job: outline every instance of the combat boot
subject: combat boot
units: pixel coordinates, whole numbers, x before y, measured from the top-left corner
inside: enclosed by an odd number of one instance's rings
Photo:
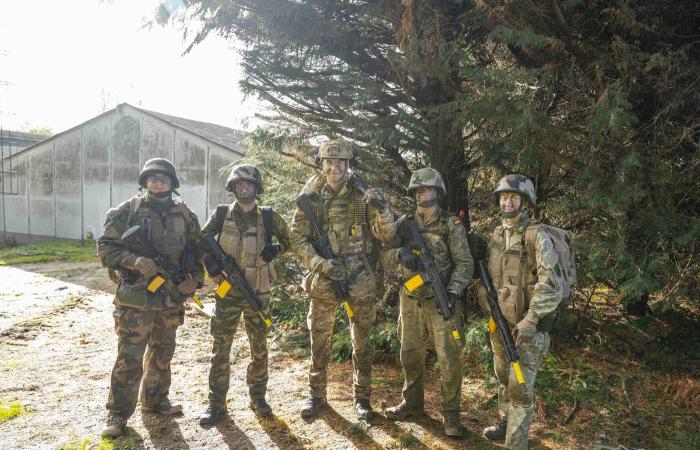
[[[388,419],[393,420],[403,420],[409,417],[413,417],[420,416],[424,414],[423,408],[413,408],[408,405],[404,400],[399,405],[385,409],[385,415]]]
[[[210,404],[206,410],[200,415],[200,419],[199,421],[200,425],[212,425],[217,423],[223,418],[227,415],[227,411],[225,407],[216,405]]]
[[[373,418],[373,411],[369,400],[365,399],[355,400],[354,404],[358,420],[362,420],[366,422],[370,422]]]
[[[319,413],[320,409],[327,405],[326,400],[327,399],[310,396],[306,401],[301,411],[302,418],[308,419],[314,417]]]
[[[114,412],[110,412],[108,415],[105,426],[102,431],[101,434],[102,437],[107,437],[114,438],[119,436],[123,434],[125,430],[127,419],[120,416]]]
[[[463,428],[459,417],[459,413],[448,413],[443,415],[444,423],[444,432],[448,437],[459,438],[463,437]]]
[[[266,401],[264,397],[256,397],[252,398],[249,406],[255,413],[257,415],[264,418],[270,418],[273,414],[272,410],[270,406]]]
[[[182,414],[183,410],[182,405],[176,404],[172,404],[167,398],[156,405],[148,406],[142,404],[141,409],[142,413],[152,414],[167,415],[177,415]]]
[[[496,425],[488,427],[483,430],[483,436],[488,439],[494,441],[499,441],[504,440],[506,436],[507,424],[506,420],[501,419]]]

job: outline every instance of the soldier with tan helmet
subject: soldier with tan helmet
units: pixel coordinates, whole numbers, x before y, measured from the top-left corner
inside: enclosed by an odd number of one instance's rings
[[[183,410],[180,405],[171,404],[168,396],[171,379],[170,363],[175,349],[176,330],[184,321],[183,303],[203,282],[203,273],[196,247],[200,231],[196,215],[180,200],[173,197],[172,192],[180,186],[176,170],[170,160],[155,158],[146,162],[138,178],[142,192],[107,212],[102,234],[97,241],[97,252],[104,266],[109,268],[118,284],[114,301],[115,329],[119,339],[117,358],[112,373],[107,407],[109,414],[102,436],[115,437],[124,433],[127,420],[134,412],[140,385],[141,412],[145,413],[166,414],[179,414]],[[141,226],[152,246],[173,267],[177,267],[185,278],[177,284],[169,272],[163,275],[169,279],[161,286],[153,289],[150,283],[163,268],[158,266],[146,248],[131,247],[121,239],[125,231],[136,225]]]
[[[224,188],[235,195],[235,201],[229,205],[220,205],[210,216],[202,231],[216,236],[224,252],[234,258],[245,275],[246,279],[264,305],[265,312],[269,314],[270,283],[276,275],[270,262],[277,256],[285,252],[291,245],[288,226],[282,217],[271,208],[258,206],[256,202],[258,195],[263,193],[263,182],[261,173],[254,165],[240,164],[233,168]],[[239,288],[234,287],[222,298],[216,297],[215,314],[211,320],[211,331],[213,342],[209,380],[209,406],[200,417],[200,425],[210,425],[216,423],[227,414],[226,397],[229,388],[230,372],[230,351],[239,321],[243,315],[251,352],[251,360],[247,368],[246,380],[249,390],[251,409],[262,418],[272,416],[272,409],[265,399],[268,377],[267,328],[262,319],[245,299]],[[219,285],[223,280],[223,275],[215,275],[212,280]],[[214,270],[207,264],[207,269],[210,273]]]
[[[494,199],[502,217],[502,222],[492,234],[487,257],[489,275],[498,294],[498,302],[504,317],[511,329],[519,355],[524,384],[519,384],[507,358],[505,348],[496,334],[490,333],[494,359],[494,370],[499,381],[498,400],[500,419],[497,424],[484,430],[484,436],[491,440],[504,440],[508,449],[523,450],[528,449],[528,433],[534,414],[534,386],[538,369],[550,345],[549,331],[557,308],[562,299],[563,287],[562,270],[553,241],[546,227],[532,220],[527,209],[536,205],[535,189],[531,180],[523,175],[511,174],[502,178],[494,191]],[[479,302],[484,309],[488,309],[483,288],[479,291]]]
[[[380,191],[365,188],[362,181],[348,172],[355,159],[353,145],[340,141],[328,141],[320,147],[317,160],[323,175],[315,175],[308,180],[301,193],[308,199],[317,221],[327,234],[330,243],[332,258],[325,258],[319,254],[310,220],[300,208],[295,211],[291,229],[296,252],[309,272],[304,281],[305,290],[311,300],[307,320],[311,336],[311,358],[309,374],[309,396],[301,412],[303,418],[313,418],[326,403],[327,374],[335,316],[338,305],[338,296],[334,286],[340,280],[347,282],[352,300],[351,305],[353,313],[350,322],[353,351],[353,375],[352,380],[354,404],[358,417],[365,420],[372,419],[372,409],[370,404],[372,351],[370,336],[375,317],[375,306],[380,283],[377,266],[381,240],[391,238],[394,216]]]
[[[459,419],[462,381],[461,351],[452,336],[451,327],[437,308],[435,295],[430,285],[425,284],[411,293],[404,285],[400,292],[400,336],[401,344],[400,357],[404,378],[401,403],[384,411],[387,417],[394,420],[402,420],[411,416],[422,415],[424,411],[425,359],[427,339],[432,339],[436,353],[441,379],[442,407],[445,434],[451,437],[460,437],[464,433]],[[426,246],[433,256],[450,299],[450,303],[457,318],[461,317],[459,298],[471,279],[474,267],[466,233],[460,219],[441,209],[438,204],[439,196],[445,194],[445,185],[439,172],[431,167],[413,171],[407,191],[414,196],[417,204],[416,212],[409,216],[403,216],[397,220],[397,236],[388,245],[383,255],[384,267],[399,267],[405,279],[411,279],[420,269],[420,262],[411,235],[407,230],[409,221],[415,221]]]

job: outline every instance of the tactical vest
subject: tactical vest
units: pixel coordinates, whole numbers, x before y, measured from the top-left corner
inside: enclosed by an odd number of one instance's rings
[[[267,238],[260,207],[255,207],[255,224],[242,233],[232,214],[235,203],[228,207],[219,238],[219,243],[225,252],[235,258],[241,268],[245,273],[246,280],[255,291],[260,294],[269,293],[271,280],[275,279],[274,269],[271,264],[266,264],[260,267],[256,267],[256,262],[265,245]]]
[[[521,320],[527,312],[534,287],[537,281],[536,241],[539,224],[530,222],[523,233],[514,232],[507,249],[506,228],[500,225],[493,232],[489,246],[489,254],[488,267],[494,287],[498,292],[500,307],[507,322],[512,326]]]
[[[316,204],[317,214],[321,227],[327,232],[333,256],[339,259],[343,259],[351,272],[360,272],[363,268],[369,271],[375,271],[378,257],[379,246],[372,234],[367,219],[367,211],[362,192],[349,182],[347,186],[349,192],[341,198],[337,196],[323,201],[323,194],[319,193]]]
[[[449,281],[454,265],[452,261],[449,246],[449,230],[448,221],[451,216],[448,211],[440,210],[438,218],[427,226],[423,225],[422,220],[415,216],[421,236],[431,253],[440,272],[442,281],[446,286]],[[401,265],[403,274],[409,277],[415,275]],[[407,247],[414,251],[419,251],[411,242]],[[401,220],[406,220],[409,218],[405,216]],[[426,291],[433,292],[429,287]]]
[[[149,237],[155,249],[175,267],[181,268],[183,254],[188,244],[189,235],[188,230],[191,220],[189,211],[183,202],[175,200],[170,208],[160,213],[149,207],[142,197],[139,195],[132,198],[129,204],[129,213],[126,228],[148,222]],[[134,283],[129,283],[124,280],[119,284],[115,301],[116,306],[140,308],[153,308],[177,306],[182,303],[182,296],[172,283],[168,283],[155,294],[147,293],[145,289],[148,280],[139,279]]]

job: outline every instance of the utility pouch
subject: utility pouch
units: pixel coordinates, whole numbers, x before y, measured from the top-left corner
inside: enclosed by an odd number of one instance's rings
[[[139,309],[145,309],[148,305],[148,300],[147,281],[142,279],[141,279],[133,283],[127,280],[121,280],[117,288],[115,302],[116,306],[123,307],[127,307]]]
[[[500,307],[504,317],[510,326],[513,326],[519,322],[524,316],[526,312],[526,307],[523,293],[518,291],[518,287],[511,284],[504,284],[498,291],[498,298]]]

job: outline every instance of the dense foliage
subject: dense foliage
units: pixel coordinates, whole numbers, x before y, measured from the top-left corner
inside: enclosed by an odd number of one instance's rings
[[[179,20],[185,28],[195,28],[194,46],[212,32],[231,38],[242,54],[244,78],[242,88],[272,105],[264,140],[303,143],[318,135],[348,138],[361,145],[364,165],[393,168],[380,174],[385,187],[398,191],[412,169],[430,163],[448,179],[446,206],[452,209],[470,208],[473,225],[481,227],[493,213],[488,194],[498,177],[514,170],[534,179],[540,201],[536,215],[573,231],[578,235],[582,284],[605,286],[619,293],[621,299],[645,299],[651,294],[674,306],[676,298],[698,299],[700,274],[697,243],[700,235],[698,148],[700,141],[700,12],[694,2],[661,0],[656,2],[556,0],[546,2],[478,0],[389,1],[265,0],[185,1],[186,8],[175,13],[164,2],[158,12],[158,21]],[[308,160],[307,155],[296,155],[297,160]]]

